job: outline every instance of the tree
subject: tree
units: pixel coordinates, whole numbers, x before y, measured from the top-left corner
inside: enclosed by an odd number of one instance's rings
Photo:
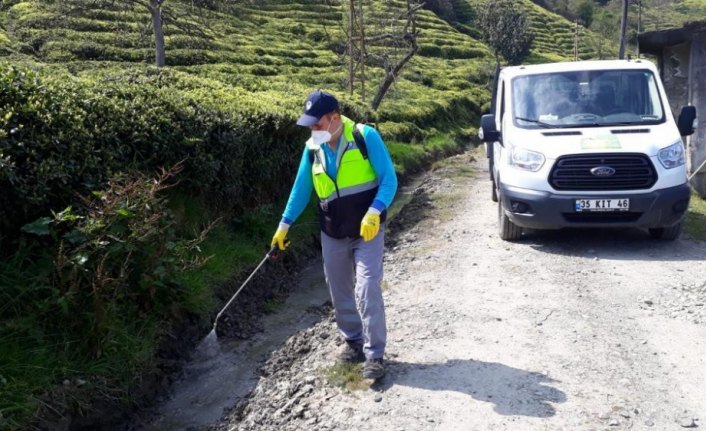
[[[149,11],[152,21],[152,25],[155,47],[155,65],[162,68],[165,64],[165,47],[164,30],[163,26],[164,22],[163,15],[163,5],[167,0],[126,0],[127,2],[144,7]]]
[[[430,10],[440,17],[448,22],[452,22],[457,21],[456,13],[453,1],[449,0],[427,0],[424,5],[424,8]]]
[[[401,14],[399,18],[404,18],[406,15],[406,22],[403,28],[399,33],[389,35],[390,39],[396,44],[405,47],[405,51],[402,57],[397,60],[393,60],[391,55],[385,55],[386,59],[385,64],[385,76],[379,87],[371,105],[372,110],[377,110],[384,97],[392,84],[397,78],[405,66],[418,50],[417,38],[419,34],[416,24],[416,13],[425,3],[419,3],[414,0],[407,0],[407,10]]]
[[[593,0],[581,0],[576,7],[576,14],[579,21],[584,27],[588,27],[592,24],[595,7]]]
[[[625,55],[626,45],[626,34],[628,15],[628,0],[622,0],[621,26],[620,29],[620,38],[619,59],[623,59]]]
[[[180,29],[184,34],[194,37],[212,39],[207,32],[209,28],[208,20],[203,14],[209,10],[214,10],[221,7],[231,7],[239,2],[235,0],[191,0],[191,9],[178,17],[173,11],[166,11],[165,6],[166,0],[63,0],[61,4],[67,16],[77,12],[99,8],[108,8],[112,10],[126,12],[131,11],[135,7],[141,8],[145,11],[150,13],[151,21],[151,31],[153,35],[155,50],[155,63],[157,67],[164,67],[166,58],[165,51],[166,50],[164,27],[167,23]]]
[[[611,45],[610,40],[616,36],[616,29],[617,17],[607,9],[601,8],[594,15],[591,27],[590,28],[593,33],[593,37],[590,39],[598,56],[599,60],[604,58],[611,53],[609,53]]]
[[[519,64],[529,55],[534,38],[530,29],[529,20],[525,11],[516,7],[513,0],[490,0],[482,5],[478,17],[479,23],[484,39],[494,52],[496,61],[496,67],[500,67],[500,60],[502,56],[509,64]]]
[[[345,52],[348,56],[348,83],[351,94],[353,93],[353,83],[356,78],[361,82],[363,102],[365,99],[365,71],[366,63],[373,62],[384,69],[384,76],[371,103],[371,109],[376,110],[389,90],[405,66],[418,50],[417,39],[419,32],[416,26],[416,12],[423,7],[424,3],[414,0],[407,0],[405,8],[387,8],[383,11],[377,11],[371,10],[366,14],[374,18],[363,21],[363,0],[347,0],[344,4],[344,24],[348,40]],[[371,53],[365,48],[370,44],[374,48]],[[400,23],[405,24],[398,30]]]

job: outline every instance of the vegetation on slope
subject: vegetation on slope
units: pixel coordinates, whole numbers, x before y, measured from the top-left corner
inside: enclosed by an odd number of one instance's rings
[[[453,0],[455,15],[442,17],[428,10],[419,11],[419,51],[396,82],[377,113],[369,110],[358,94],[346,94],[345,42],[340,5],[330,0],[211,2],[211,8],[196,8],[191,0],[169,0],[166,28],[167,69],[155,70],[148,14],[141,8],[114,0],[6,0],[0,3],[0,98],[4,112],[0,120],[0,228],[0,428],[23,428],[51,408],[67,414],[90,410],[93,396],[115,399],[128,398],[140,373],[153,367],[156,347],[173,320],[207,314],[214,307],[213,287],[261,257],[259,251],[268,240],[287,194],[306,131],[293,126],[304,96],[314,88],[326,88],[342,98],[344,114],[376,124],[386,139],[399,173],[407,175],[435,158],[457,151],[474,136],[479,114],[487,108],[494,61],[488,48],[478,40],[474,16],[480,0]],[[536,42],[531,61],[573,59],[573,25],[560,17],[524,0],[522,4],[532,18]],[[404,6],[401,0],[368,0],[371,34],[387,31],[380,26]],[[380,44],[371,44],[366,69],[368,90],[381,80],[389,56],[399,55]],[[178,184],[165,193],[151,194],[149,185],[159,168],[177,165],[185,169],[174,178]],[[588,31],[579,47],[580,59],[597,56]],[[204,240],[198,236],[218,216],[224,221]],[[205,257],[212,257],[199,269],[181,272]],[[145,217],[154,223],[146,226],[135,222]]]
[[[0,410],[4,427],[21,428],[55,409],[66,416],[91,409],[91,398],[127,398],[140,374],[154,366],[155,347],[170,330],[169,322],[212,309],[214,285],[259,258],[259,247],[268,241],[292,178],[306,130],[293,126],[304,96],[314,87],[328,88],[341,97],[345,114],[377,123],[386,139],[401,174],[419,169],[430,160],[455,151],[476,132],[472,127],[488,98],[487,47],[461,34],[426,10],[419,17],[421,50],[376,114],[369,111],[359,99],[344,94],[343,39],[340,10],[321,1],[247,3],[231,9],[194,11],[190,2],[169,1],[177,22],[167,26],[167,68],[161,71],[149,66],[153,55],[144,12],[117,2],[45,2],[32,0],[4,2],[1,10],[7,63],[0,65],[0,90],[5,114],[0,125],[2,202],[2,266],[0,270],[0,291],[6,305],[0,311]],[[110,211],[97,209],[93,196],[117,196],[129,185],[142,184],[159,169],[181,163],[184,171],[174,178],[179,184],[166,195],[148,195],[146,206],[157,213],[145,217],[130,205],[135,199],[113,201]],[[383,47],[372,47],[369,84],[382,75]],[[200,246],[191,240],[217,215],[225,221]],[[192,261],[211,257],[202,269],[178,274]],[[133,223],[146,217],[154,221],[153,229]],[[393,5],[380,0],[378,7]]]

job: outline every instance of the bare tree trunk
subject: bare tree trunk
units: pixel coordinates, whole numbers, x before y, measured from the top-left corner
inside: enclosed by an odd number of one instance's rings
[[[407,0],[407,22],[403,31],[403,38],[409,45],[409,49],[404,57],[393,67],[387,68],[385,78],[378,90],[371,104],[372,109],[376,111],[390,87],[396,79],[400,72],[409,60],[415,55],[418,50],[417,40],[418,32],[416,26],[416,11],[422,7],[424,3],[412,5],[412,0]]]
[[[354,89],[354,61],[355,63],[354,54],[354,37],[355,13],[356,13],[354,0],[349,0],[349,11],[348,30],[349,34],[348,40],[349,62],[349,93],[352,97]]]
[[[163,26],[162,8],[161,8],[163,0],[150,0],[148,7],[152,17],[152,21],[155,40],[156,60],[156,66],[161,67],[165,66],[165,44]]]
[[[622,0],[622,8],[621,23],[620,38],[619,59],[623,59],[625,55],[626,47],[626,33],[628,14],[628,0]]]
[[[578,61],[579,43],[579,28],[578,19],[575,20],[574,37],[574,61]]]
[[[361,1],[360,6],[360,11],[359,15],[360,21],[360,57],[361,77],[360,75],[361,83],[361,99],[364,104],[366,97],[365,86],[366,79],[365,74],[366,50],[365,41],[365,24],[364,17],[363,4]]]
[[[385,95],[403,67],[416,53],[418,49],[416,42],[416,40],[412,48],[398,64],[387,72],[385,79],[379,88],[377,93],[371,105],[373,110],[377,110]]]

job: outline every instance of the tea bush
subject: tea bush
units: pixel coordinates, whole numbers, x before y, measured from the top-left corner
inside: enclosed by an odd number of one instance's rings
[[[1,170],[0,221],[4,235],[10,236],[24,223],[45,213],[47,208],[62,208],[76,203],[76,194],[85,195],[104,184],[111,174],[130,169],[148,172],[183,161],[186,172],[180,186],[188,193],[207,194],[236,210],[251,206],[263,197],[283,193],[278,188],[288,180],[296,164],[290,157],[303,139],[303,131],[294,126],[295,112],[264,94],[257,98],[243,91],[236,92],[202,80],[201,87],[194,83],[193,78],[176,71],[159,71],[147,69],[147,74],[124,74],[90,80],[54,73],[48,75],[5,64],[0,66],[0,94],[4,115],[0,120],[0,149],[4,161]],[[268,181],[256,181],[264,176]]]

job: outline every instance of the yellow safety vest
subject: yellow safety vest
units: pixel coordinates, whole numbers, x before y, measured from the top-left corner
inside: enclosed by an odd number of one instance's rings
[[[353,121],[341,115],[343,126],[343,140],[339,145],[337,156],[337,176],[335,180],[326,173],[326,157],[322,148],[315,150],[312,162],[312,175],[314,188],[320,201],[319,209],[320,223],[322,230],[328,235],[335,238],[359,238],[360,222],[377,194],[379,183],[377,176],[369,160],[365,157],[356,143],[353,134],[354,128],[358,128],[362,136],[364,125],[356,125]]]

